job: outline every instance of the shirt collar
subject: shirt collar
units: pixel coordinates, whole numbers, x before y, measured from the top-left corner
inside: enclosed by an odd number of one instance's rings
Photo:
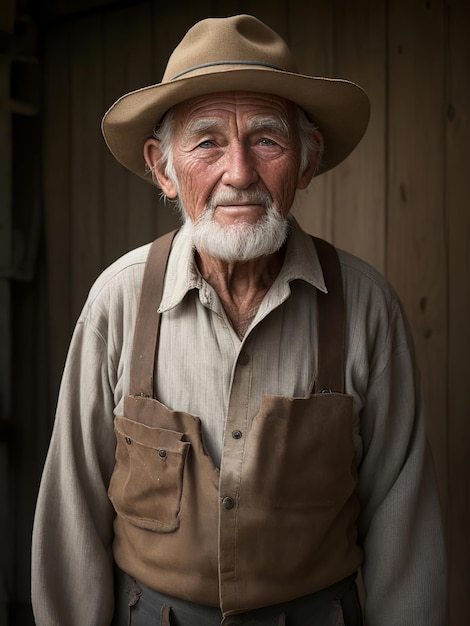
[[[191,289],[207,290],[207,284],[202,277],[197,267],[194,256],[194,251],[189,231],[183,226],[174,239],[167,267],[162,300],[159,309],[160,314],[177,306]],[[323,292],[327,293],[323,274],[314,243],[310,235],[304,232],[296,220],[290,215],[290,232],[286,245],[286,253],[283,265],[275,283],[287,285],[294,280],[303,280]]]

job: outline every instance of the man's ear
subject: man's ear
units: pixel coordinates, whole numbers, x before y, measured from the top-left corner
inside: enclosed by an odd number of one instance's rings
[[[314,176],[320,159],[323,152],[323,135],[318,131],[314,131],[314,142],[317,147],[310,153],[310,158],[307,167],[299,174],[299,178],[297,188],[301,190],[306,188],[309,184]]]
[[[168,198],[173,199],[177,198],[177,189],[175,184],[172,179],[165,174],[165,167],[161,163],[161,154],[160,143],[157,139],[151,138],[145,142],[143,150],[144,158],[150,170],[154,175],[159,185],[163,192]]]

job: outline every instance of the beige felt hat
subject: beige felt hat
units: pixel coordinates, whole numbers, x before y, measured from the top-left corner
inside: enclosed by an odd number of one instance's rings
[[[137,175],[145,177],[145,163],[143,155],[143,144],[152,134],[153,129],[168,109],[189,98],[224,91],[242,90],[276,95],[297,103],[317,125],[324,136],[325,150],[323,161],[318,173],[322,173],[334,167],[347,157],[359,142],[367,127],[370,111],[369,99],[363,89],[350,81],[304,75],[297,72],[296,63],[287,45],[281,37],[259,20],[249,14],[224,18],[209,18],[196,23],[186,34],[170,57],[161,83],[142,88],[124,95],[113,104],[102,119],[102,130],[106,143],[117,160]]]

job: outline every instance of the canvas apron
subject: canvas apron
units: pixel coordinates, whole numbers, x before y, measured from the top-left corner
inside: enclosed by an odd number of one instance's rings
[[[231,434],[243,448],[242,463],[236,473],[223,463],[219,472],[203,447],[200,419],[188,413],[170,410],[154,398],[154,380],[159,328],[159,306],[171,237],[167,236],[153,243],[145,269],[131,365],[130,394],[125,398],[123,415],[115,418],[116,462],[108,493],[116,511],[113,553],[117,566],[145,588],[202,606],[215,607],[225,618],[288,602],[327,588],[349,578],[362,563],[362,552],[356,543],[356,521],[359,510],[353,430],[352,397],[344,394],[344,351],[345,317],[340,268],[335,249],[318,239],[316,242],[329,294],[318,293],[318,365],[314,393],[304,399],[265,395],[249,432]]]

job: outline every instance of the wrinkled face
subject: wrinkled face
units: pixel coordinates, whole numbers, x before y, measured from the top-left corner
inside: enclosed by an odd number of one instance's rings
[[[189,217],[193,223],[212,205],[212,219],[222,226],[241,224],[255,224],[265,216],[267,210],[265,197],[270,197],[277,211],[286,217],[293,203],[296,190],[307,186],[312,176],[315,164],[314,159],[305,172],[299,172],[300,160],[300,145],[295,123],[295,109],[291,102],[274,96],[241,92],[231,92],[198,97],[176,106],[175,129],[173,143],[173,162],[179,187],[157,167],[156,175],[164,193],[171,198],[179,197]],[[146,157],[148,162],[155,164],[158,156],[158,142],[149,139]]]

